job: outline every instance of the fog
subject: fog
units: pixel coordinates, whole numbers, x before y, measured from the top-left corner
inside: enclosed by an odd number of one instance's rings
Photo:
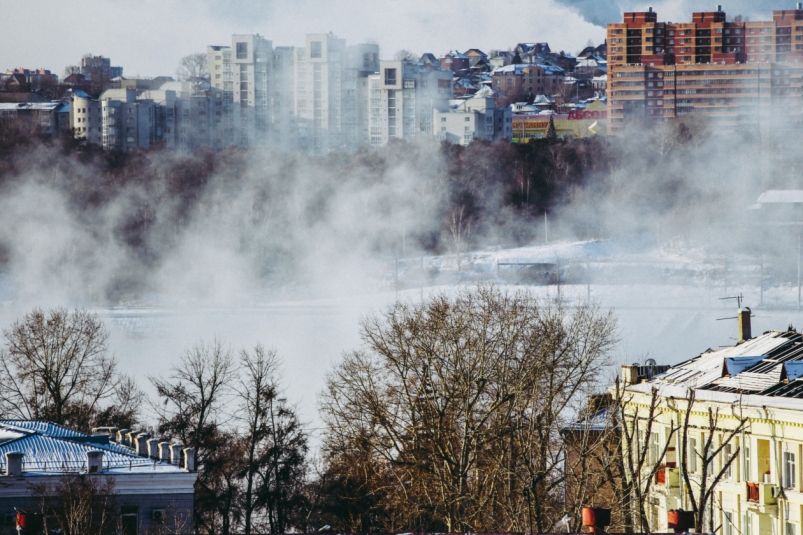
[[[151,153],[147,171],[159,179],[126,182],[101,202],[92,197],[108,189],[90,187],[99,175],[97,164],[60,156],[55,148],[22,149],[14,162],[20,173],[3,184],[0,199],[0,326],[5,328],[34,307],[87,307],[102,316],[112,334],[112,349],[122,367],[147,387],[146,375],[165,375],[188,345],[217,336],[235,351],[259,343],[276,347],[283,361],[286,390],[312,428],[317,428],[316,399],[326,373],[345,351],[359,348],[359,319],[399,299],[419,300],[432,293],[486,281],[516,288],[523,284],[538,296],[577,302],[590,297],[619,315],[621,331],[615,361],[627,363],[651,357],[663,363],[677,363],[710,348],[735,343],[735,320],[716,321],[734,315],[735,302],[721,299],[742,293],[755,314],[754,333],[803,324],[797,305],[798,212],[792,207],[749,208],[766,189],[801,189],[801,157],[791,136],[783,136],[784,125],[722,133],[703,121],[688,121],[685,126],[629,131],[623,137],[602,142],[581,183],[567,188],[549,207],[549,244],[543,242],[543,223],[500,207],[495,224],[476,225],[464,250],[449,248],[450,237],[439,235],[453,203],[441,177],[448,167],[447,154],[434,145],[390,147],[381,157],[303,158],[257,150],[220,157],[207,183],[186,190],[170,191],[176,169],[207,157]],[[522,279],[520,270],[501,271],[499,263],[511,260],[562,264],[561,285]],[[518,244],[510,237],[524,226],[535,229],[532,244]],[[133,215],[144,213],[150,223],[131,233]],[[500,195],[490,192],[487,208],[492,210]],[[446,244],[432,249],[433,235]]]

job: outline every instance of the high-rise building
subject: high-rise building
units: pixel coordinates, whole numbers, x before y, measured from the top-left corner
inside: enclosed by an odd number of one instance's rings
[[[659,22],[655,11],[625,13],[623,22],[608,25],[608,69],[609,133],[620,132],[628,120],[656,123],[690,115],[703,116],[723,126],[752,125],[760,129],[799,125],[803,110],[803,6],[800,2],[794,10],[775,10],[771,21],[728,21],[720,6],[717,11],[693,13],[691,23]]]
[[[378,69],[379,45],[366,44],[346,48],[345,40],[336,38],[331,34],[311,34],[306,36],[306,47],[296,49],[295,70],[295,111],[298,147],[302,150],[316,154],[325,154],[329,152],[353,151],[365,142],[365,120],[360,111],[361,99],[367,95],[367,76]]]
[[[372,147],[384,145],[391,139],[413,139],[433,136],[433,110],[447,111],[453,94],[453,72],[439,67],[406,61],[381,61],[378,73],[368,77],[369,99],[367,104],[369,112],[369,142]]]

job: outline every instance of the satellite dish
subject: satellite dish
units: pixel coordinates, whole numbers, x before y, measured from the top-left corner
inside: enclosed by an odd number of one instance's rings
[[[657,363],[654,359],[650,358],[645,361],[645,366],[654,367],[658,364]]]

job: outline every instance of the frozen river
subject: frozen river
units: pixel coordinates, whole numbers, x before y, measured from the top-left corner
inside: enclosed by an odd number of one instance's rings
[[[316,409],[317,397],[323,386],[325,374],[344,352],[359,347],[359,319],[363,315],[382,310],[394,301],[396,293],[382,293],[308,301],[285,302],[245,308],[159,308],[135,307],[94,309],[105,321],[111,333],[111,348],[124,370],[138,377],[142,386],[148,386],[146,375],[167,375],[186,347],[202,339],[209,340],[217,336],[235,351],[259,343],[276,348],[284,364],[284,383],[288,397],[297,403],[302,416],[314,431],[320,427]],[[736,320],[716,321],[735,314],[735,302],[711,299],[705,289],[685,286],[639,285],[591,286],[591,295],[605,308],[613,308],[619,318],[621,341],[615,355],[616,363],[630,363],[651,357],[662,363],[673,364],[691,357],[707,349],[735,343]],[[792,308],[771,310],[754,307],[753,333],[803,325],[803,314]],[[570,302],[586,298],[588,287],[584,286],[562,286],[560,295]],[[530,290],[543,297],[556,297],[556,287],[530,287]],[[399,293],[399,299],[419,300],[421,295],[418,289]],[[759,297],[745,287],[746,304]],[[455,286],[426,290],[453,292]]]

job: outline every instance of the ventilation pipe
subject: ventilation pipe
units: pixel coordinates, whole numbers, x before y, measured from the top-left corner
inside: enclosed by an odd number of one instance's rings
[[[194,471],[195,467],[195,449],[190,447],[184,449],[184,466],[187,471],[190,472]]]
[[[746,307],[739,309],[738,314],[739,342],[743,342],[752,338],[751,333],[751,312],[749,307]]]
[[[180,444],[173,444],[170,446],[171,452],[171,463],[175,465],[180,465],[181,455],[183,445],[179,443]]]
[[[137,437],[140,433],[140,431],[129,431],[126,437],[127,443],[126,445],[136,450],[137,448]]]
[[[137,454],[144,457],[148,457],[149,453],[148,446],[148,440],[152,437],[147,433],[139,433],[136,439],[136,446]]]
[[[159,440],[155,438],[150,438],[152,439],[147,440],[148,448],[148,455],[151,459],[158,460],[159,458]]]
[[[717,12],[722,12],[722,5],[717,5]]]
[[[6,461],[7,465],[6,474],[8,476],[22,476],[22,461],[25,454],[18,452],[7,452],[6,455]]]
[[[103,471],[102,466],[104,451],[94,450],[86,452],[87,462],[87,473],[99,473]]]
[[[127,436],[128,431],[129,433],[129,429],[125,428],[123,429],[119,429],[117,432],[117,438],[116,442],[117,442],[122,445],[128,445]]]
[[[648,10],[649,13],[652,13],[653,11],[653,7],[649,7]]]
[[[803,2],[798,2],[797,5],[797,10],[803,10]]]
[[[170,446],[169,442],[159,442],[159,458],[161,462],[170,463]]]

